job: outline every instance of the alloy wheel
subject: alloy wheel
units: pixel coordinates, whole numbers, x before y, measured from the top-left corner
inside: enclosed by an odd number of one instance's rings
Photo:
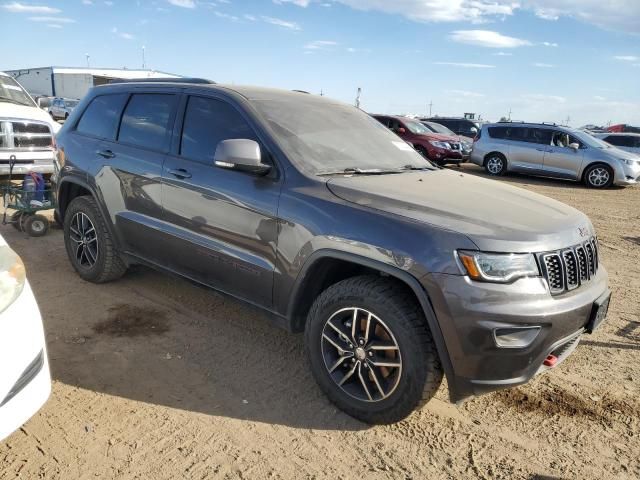
[[[70,225],[70,238],[74,244],[74,252],[76,260],[82,267],[90,268],[94,266],[97,260],[98,254],[98,241],[96,229],[87,215],[82,212],[79,212],[74,215]]]
[[[487,162],[487,169],[490,173],[495,174],[499,174],[503,168],[503,162],[502,158],[495,156],[496,157],[491,157]]]
[[[376,402],[386,399],[393,393],[398,385],[402,371],[402,361],[399,346],[390,328],[379,317],[364,309],[350,306],[337,311],[327,320],[322,331],[321,348],[325,366],[331,378],[345,393],[361,401]]]
[[[606,168],[602,167],[597,167],[592,170],[589,173],[588,179],[590,184],[596,187],[601,187],[607,184],[610,178],[610,174]]]

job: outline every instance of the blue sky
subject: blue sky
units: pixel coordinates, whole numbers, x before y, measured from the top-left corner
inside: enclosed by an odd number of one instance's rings
[[[0,70],[44,66],[84,66],[89,53],[91,66],[141,68],[143,45],[148,67],[181,75],[205,77],[224,83],[249,84],[320,92],[352,104],[358,87],[362,88],[361,106],[371,112],[425,114],[431,101],[433,114],[454,115],[473,111],[492,121],[511,112],[514,119],[561,122],[570,117],[570,124],[617,122],[640,124],[640,0],[313,0],[211,1],[189,0],[126,0],[0,1],[0,18],[4,39],[16,39],[3,47]]]

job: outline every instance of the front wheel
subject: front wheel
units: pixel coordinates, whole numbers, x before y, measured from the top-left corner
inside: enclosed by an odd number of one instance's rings
[[[127,268],[115,248],[111,235],[94,199],[89,196],[80,196],[72,200],[65,213],[64,220],[64,235],[65,245],[70,262],[81,278],[94,283],[102,283],[117,279],[123,275]]]
[[[507,161],[505,157],[501,154],[496,153],[490,155],[485,162],[485,169],[489,175],[497,176],[502,175],[506,172],[507,168]]]
[[[375,424],[387,424],[402,420],[423,402],[430,401],[442,381],[442,369],[431,334],[426,324],[421,308],[412,295],[402,284],[386,278],[371,276],[360,276],[347,279],[328,288],[315,301],[308,315],[305,333],[305,348],[313,375],[321,388],[333,403],[350,415],[364,422]]]
[[[613,172],[610,167],[600,164],[596,165],[593,165],[587,168],[584,175],[585,184],[589,187],[598,189],[610,187],[613,182]]]

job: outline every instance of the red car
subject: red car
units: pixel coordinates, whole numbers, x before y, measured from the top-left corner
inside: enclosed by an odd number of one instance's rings
[[[462,146],[457,136],[447,135],[433,132],[424,126],[420,121],[401,116],[381,115],[371,115],[384,125],[393,131],[404,140],[412,145],[417,151],[430,160],[440,165],[451,163],[460,164],[463,160]]]
[[[606,129],[607,132],[614,133],[640,133],[640,128],[625,124],[615,124],[617,125],[612,125]]]

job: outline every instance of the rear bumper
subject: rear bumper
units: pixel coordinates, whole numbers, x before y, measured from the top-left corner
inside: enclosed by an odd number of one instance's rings
[[[608,277],[605,268],[600,266],[597,275],[588,283],[575,290],[556,297],[551,296],[545,281],[541,278],[522,279],[508,285],[475,282],[464,276],[440,274],[430,274],[423,279],[423,284],[432,302],[451,362],[453,378],[449,379],[451,401],[459,401],[469,397],[525,383],[537,374],[545,370],[543,363],[549,354],[577,338],[583,333],[591,315],[594,302],[608,291]],[[512,329],[524,327],[539,327],[537,335],[530,344],[522,348],[498,347],[495,335],[496,329]]]
[[[30,287],[27,281],[22,293],[0,316],[0,361],[3,366],[0,375],[0,441],[8,436],[22,425],[41,408],[49,396],[51,388],[51,382],[42,322],[39,310]]]

